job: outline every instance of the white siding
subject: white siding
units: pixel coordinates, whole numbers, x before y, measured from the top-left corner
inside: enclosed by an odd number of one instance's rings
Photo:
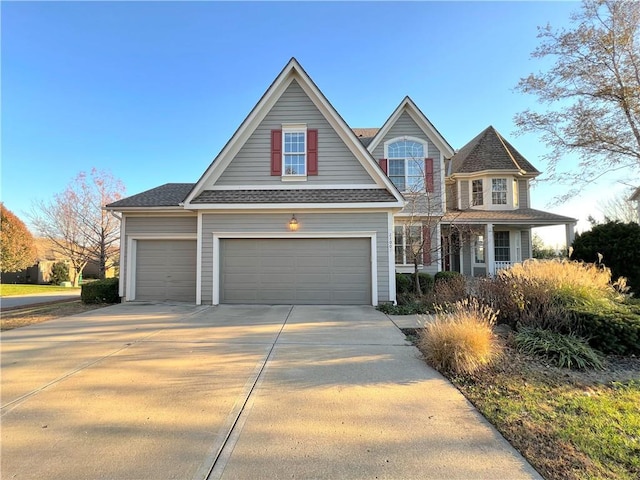
[[[389,301],[388,229],[387,212],[361,213],[312,213],[296,212],[300,233],[351,232],[376,232],[377,276],[378,301],[382,302]],[[268,232],[294,236],[288,229],[288,223],[291,217],[292,213],[282,213],[212,214],[204,213],[202,222],[202,304],[208,304],[212,302],[213,281],[213,256],[219,253],[213,251],[213,233],[253,233]]]
[[[307,184],[371,184],[375,183],[318,109],[295,80],[294,80],[239,151],[217,181],[215,185],[282,185],[281,177],[270,175],[271,155],[271,129],[281,129],[283,123],[305,123],[308,129],[318,129],[318,176],[307,176]],[[295,181],[291,186],[295,189]]]

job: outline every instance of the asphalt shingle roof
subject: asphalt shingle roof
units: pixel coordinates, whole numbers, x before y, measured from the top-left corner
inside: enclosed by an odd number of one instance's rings
[[[471,221],[486,222],[514,222],[512,221],[521,222],[543,223],[550,222],[560,224],[577,222],[575,218],[568,217],[534,209],[527,208],[512,210],[491,210],[493,211],[471,209],[465,210],[458,210],[448,211],[443,218],[443,222],[467,222]]]
[[[379,128],[353,128],[352,130],[356,135],[365,148],[369,145],[379,130]]]
[[[204,191],[191,202],[197,204],[214,204],[261,203],[363,203],[396,202],[395,198],[387,189],[296,189],[294,190],[210,190]]]
[[[178,206],[184,200],[195,184],[193,183],[168,183],[163,185],[117,201],[107,205],[108,208],[117,207],[157,207]]]
[[[494,127],[490,126],[482,132],[463,147],[451,158],[452,166],[452,173],[470,173],[488,170],[523,170],[527,173],[541,173],[530,163],[507,141],[496,131]]]

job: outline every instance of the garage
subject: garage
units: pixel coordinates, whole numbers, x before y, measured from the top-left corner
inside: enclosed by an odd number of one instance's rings
[[[222,239],[220,243],[220,303],[253,304],[346,304],[360,305],[372,303],[370,238],[308,238],[304,239],[262,238]]]
[[[196,240],[138,240],[136,247],[135,300],[144,300],[163,301],[168,300],[194,303],[196,299]]]

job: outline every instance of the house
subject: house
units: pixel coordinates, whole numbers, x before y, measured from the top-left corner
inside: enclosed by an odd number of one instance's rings
[[[629,201],[634,201],[636,202],[637,216],[639,220],[640,218],[640,187],[639,187],[634,190],[634,191],[630,197],[629,196]]]
[[[122,214],[120,295],[126,300],[172,300],[209,304],[230,303],[253,304],[374,304],[395,301],[395,272],[412,270],[415,257],[420,270],[433,273],[446,268],[470,274],[490,274],[512,262],[530,257],[532,226],[565,224],[571,232],[575,219],[529,209],[529,182],[539,173],[491,127],[457,154],[410,98],[405,97],[381,128],[351,129],[295,59],[291,59],[199,180],[195,184],[169,183],[110,204],[106,208]]]

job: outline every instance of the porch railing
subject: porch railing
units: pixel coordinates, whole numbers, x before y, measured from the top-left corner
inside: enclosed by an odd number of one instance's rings
[[[515,262],[507,261],[495,261],[494,264],[496,273],[500,271],[501,270],[510,268],[513,264]]]

